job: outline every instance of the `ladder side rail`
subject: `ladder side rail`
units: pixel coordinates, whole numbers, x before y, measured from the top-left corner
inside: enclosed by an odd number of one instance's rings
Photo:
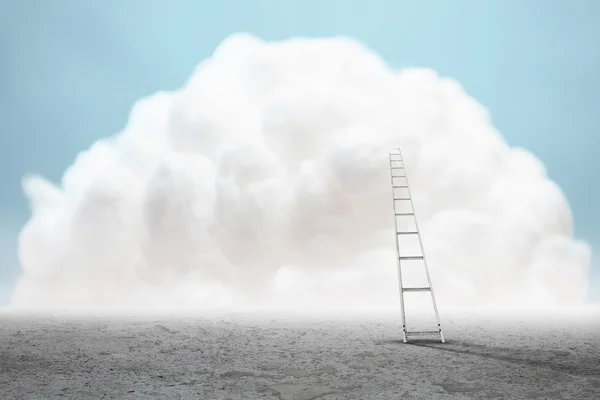
[[[389,157],[390,161],[390,171],[392,191],[392,197],[394,216],[394,239],[396,247],[397,260],[398,278],[401,312],[402,326],[403,342],[406,343],[407,342],[406,319],[405,313],[404,298],[400,255],[398,232],[398,229],[395,194],[394,193],[394,180],[393,171],[391,168],[393,160],[392,159],[392,153]]]

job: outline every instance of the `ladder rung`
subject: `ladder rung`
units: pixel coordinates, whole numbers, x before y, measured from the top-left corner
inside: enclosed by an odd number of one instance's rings
[[[422,260],[425,258],[422,256],[400,256],[399,259],[402,260]]]
[[[414,213],[410,212],[407,212],[403,213],[395,213],[396,216],[414,216]]]
[[[405,292],[416,292],[429,291],[432,289],[429,287],[415,287],[411,288],[402,288],[402,291]]]
[[[395,188],[408,188],[408,186],[406,185],[396,185],[391,187]]]
[[[394,170],[399,169],[397,170],[401,169],[404,169],[404,167],[390,167],[390,169]]]
[[[397,235],[410,234],[417,234],[420,232],[416,231],[407,231],[403,232],[397,232],[396,231]]]
[[[434,334],[438,334],[441,332],[438,330],[434,331],[407,331],[406,334],[409,335],[425,335]]]
[[[411,200],[411,198],[409,197],[403,197],[399,198],[394,198],[394,200]]]

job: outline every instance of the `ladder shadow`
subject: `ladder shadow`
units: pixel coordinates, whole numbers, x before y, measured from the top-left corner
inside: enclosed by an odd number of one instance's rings
[[[571,353],[563,354],[558,351],[546,350],[536,346],[514,348],[508,347],[484,345],[461,341],[448,340],[444,343],[431,339],[418,339],[404,343],[400,340],[386,341],[390,344],[400,344],[427,348],[449,353],[469,355],[497,361],[508,362],[525,366],[537,368],[550,369],[557,372],[588,377],[595,377],[600,376],[600,354],[593,352],[577,355]]]

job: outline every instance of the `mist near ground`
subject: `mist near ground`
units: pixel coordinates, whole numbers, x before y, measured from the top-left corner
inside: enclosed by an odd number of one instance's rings
[[[459,83],[425,68],[393,70],[366,47],[348,38],[306,39],[266,42],[243,33],[227,38],[209,59],[202,61],[179,91],[157,93],[134,104],[127,127],[79,154],[58,185],[37,176],[26,177],[22,183],[33,213],[19,237],[19,259],[23,271],[10,304],[15,309],[177,310],[226,309],[243,306],[293,308],[394,308],[398,302],[396,261],[388,154],[394,147],[401,147],[438,302],[448,307],[494,306],[535,307],[575,306],[582,303],[587,290],[591,253],[587,244],[573,237],[570,205],[559,187],[547,178],[543,164],[524,149],[511,148],[495,128],[486,109],[464,92]],[[405,269],[407,285],[419,286],[424,278],[420,265]],[[400,243],[405,255],[419,251],[415,243]]]

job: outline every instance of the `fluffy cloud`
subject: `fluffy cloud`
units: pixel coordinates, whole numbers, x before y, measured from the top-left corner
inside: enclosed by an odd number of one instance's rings
[[[210,308],[235,304],[395,306],[398,300],[391,192],[388,159],[389,150],[401,145],[439,305],[528,304],[548,305],[580,303],[587,289],[590,251],[587,245],[573,238],[570,209],[562,191],[547,178],[543,165],[525,150],[510,148],[491,124],[487,112],[454,81],[427,69],[392,70],[366,48],[349,39],[299,39],[268,43],[247,35],[235,35],[222,42],[212,57],[200,63],[182,90],[158,93],[136,103],[124,130],[84,151],[66,172],[59,187],[35,176],[24,179],[24,189],[32,205],[32,216],[20,235],[19,252],[23,272],[12,301],[14,307],[109,308]],[[421,279],[419,265],[406,269],[406,280]]]

